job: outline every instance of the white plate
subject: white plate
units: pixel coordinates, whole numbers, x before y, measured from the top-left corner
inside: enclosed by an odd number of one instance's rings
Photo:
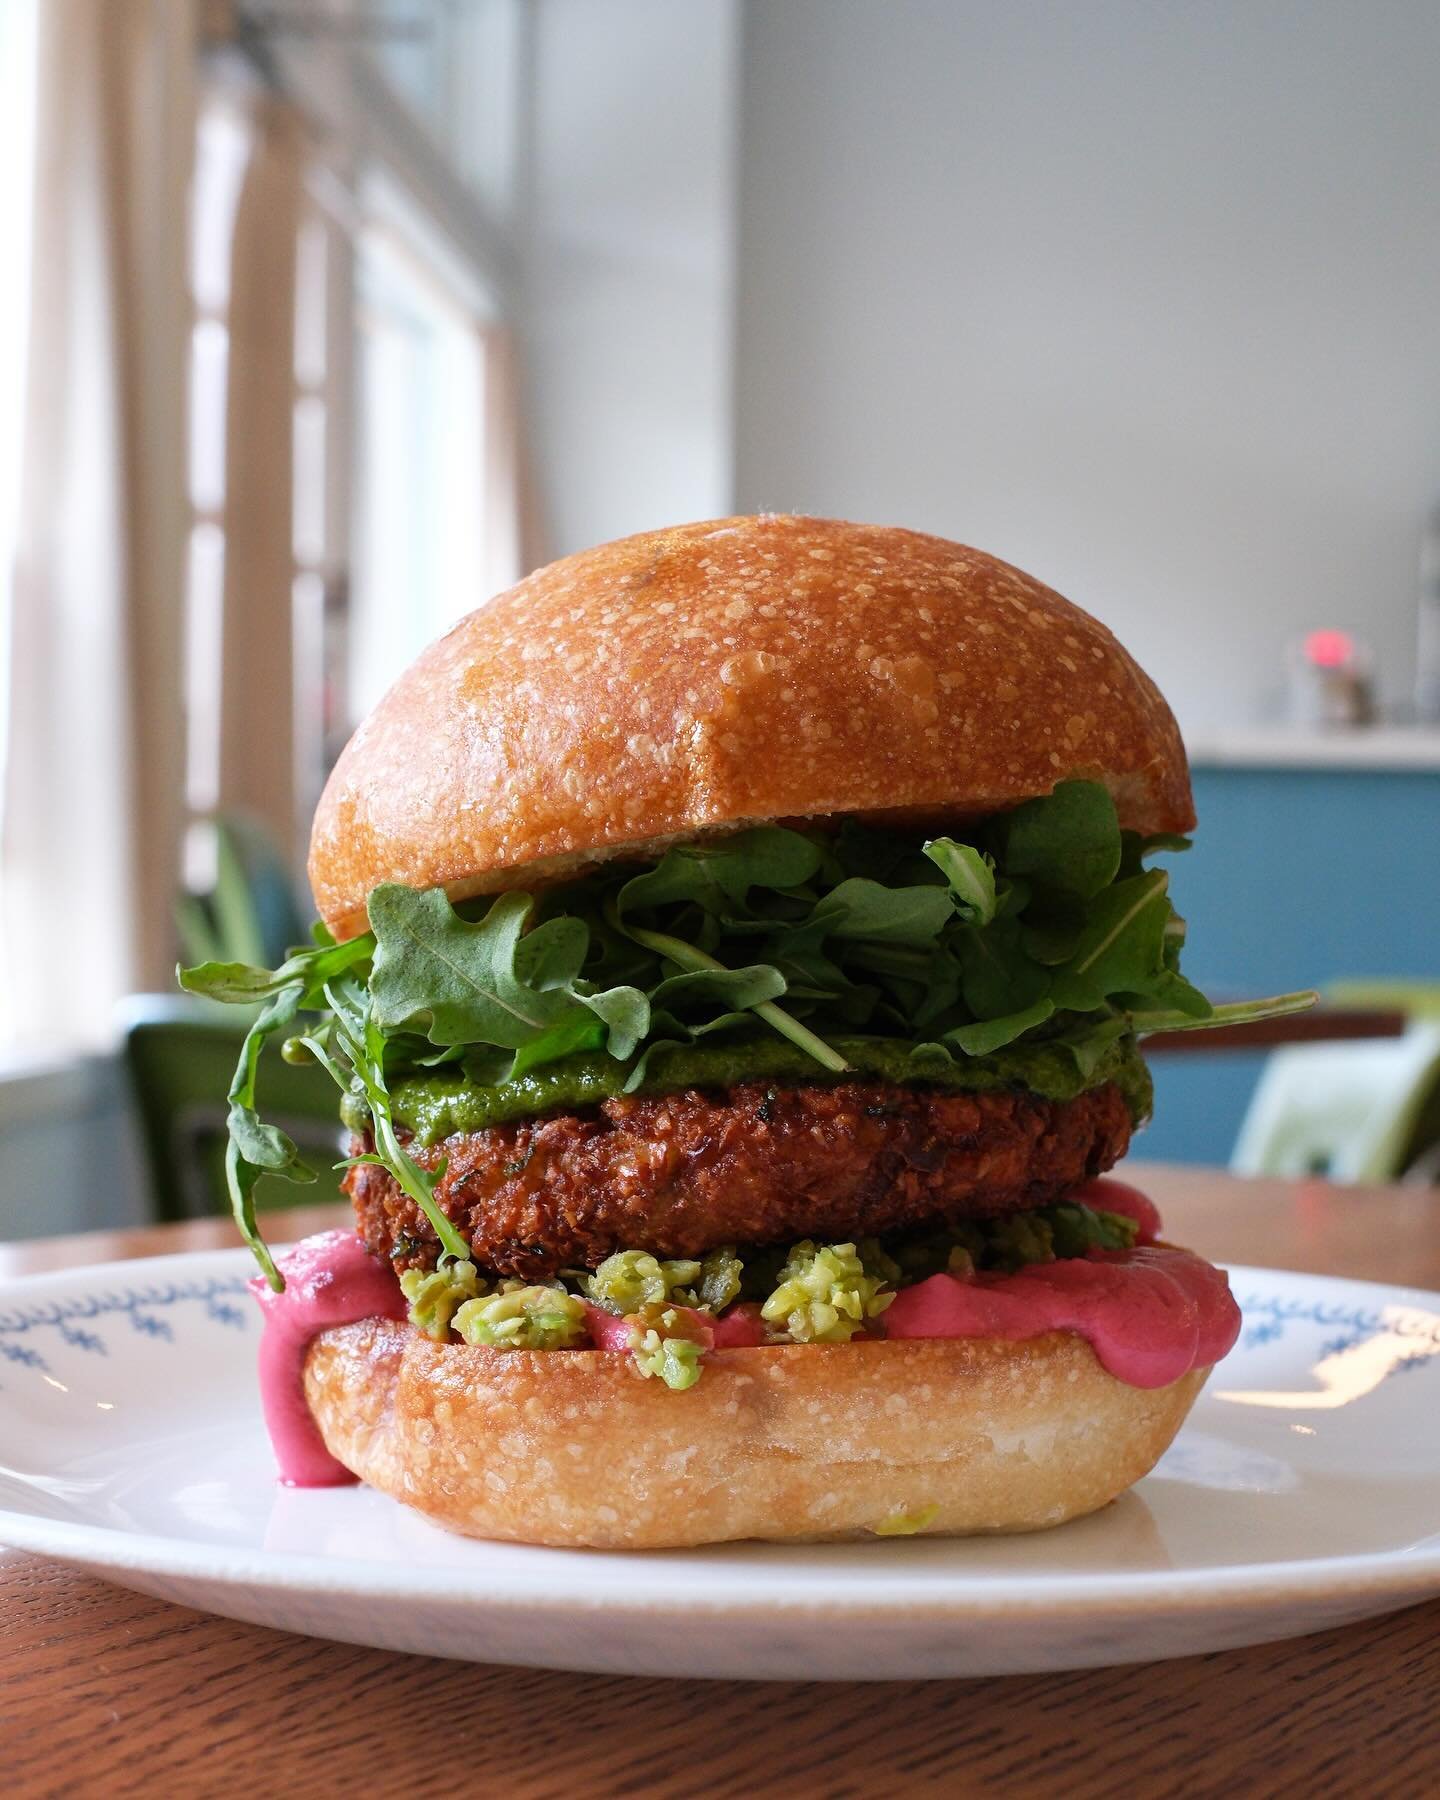
[[[387,1648],[487,1661],[592,1671],[730,1677],[911,1678],[1061,1669],[1168,1657],[1275,1639],[1386,1612],[1440,1591],[1440,1295],[1270,1271],[1231,1270],[1247,1319],[1238,1348],[1214,1375],[1181,1436],[1155,1473],[1104,1513],[1033,1537],[885,1541],[843,1546],[742,1546],[640,1555],[558,1551],[455,1539],[367,1488],[290,1492],[275,1482],[251,1373],[260,1320],[243,1286],[251,1267],[244,1252],[221,1252],[74,1270],[0,1284],[0,1541],[61,1559],[148,1593],[268,1626]]]

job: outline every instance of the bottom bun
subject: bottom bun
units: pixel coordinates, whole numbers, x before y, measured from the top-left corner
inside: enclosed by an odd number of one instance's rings
[[[450,1529],[472,1536],[554,1546],[653,1549],[738,1540],[831,1540],[917,1531],[932,1535],[1027,1531],[1056,1525],[1104,1506],[1150,1470],[1172,1441],[1209,1373],[1200,1368],[1164,1389],[1134,1389],[1105,1372],[1084,1338],[1061,1332],[1018,1343],[995,1340],[869,1340],[843,1345],[781,1345],[712,1352],[697,1386],[679,1393],[641,1375],[627,1355],[594,1351],[509,1352],[434,1342],[405,1323],[373,1319],[324,1331],[310,1348],[305,1371],[306,1396],[330,1452],[361,1479]]]

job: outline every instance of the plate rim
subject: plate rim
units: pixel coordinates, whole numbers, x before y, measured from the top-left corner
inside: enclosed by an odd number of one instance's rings
[[[634,1617],[676,1615],[892,1618],[901,1610],[933,1621],[1154,1614],[1264,1608],[1287,1602],[1440,1593],[1440,1515],[1435,1539],[1399,1549],[1187,1570],[1110,1571],[1096,1575],[1038,1571],[978,1578],[954,1569],[899,1570],[872,1578],[860,1589],[811,1595],[776,1590],[785,1571],[762,1565],[735,1571],[735,1584],[703,1595],[681,1588],[664,1573],[670,1557],[686,1553],[561,1550],[556,1555],[595,1559],[594,1579],[582,1585],[544,1580],[541,1563],[506,1570],[390,1564],[353,1557],[255,1549],[66,1520],[0,1506],[0,1545],[88,1567],[191,1579],[229,1590],[277,1589],[318,1598],[422,1599],[428,1605],[468,1610],[620,1613]],[[63,1267],[0,1279],[0,1307],[39,1291],[91,1281],[131,1285],[180,1273],[238,1273],[250,1260],[243,1246]],[[1237,1287],[1250,1279],[1322,1284],[1369,1303],[1440,1312],[1440,1291],[1305,1271],[1222,1262]],[[553,1554],[544,1546],[509,1546],[541,1560]]]

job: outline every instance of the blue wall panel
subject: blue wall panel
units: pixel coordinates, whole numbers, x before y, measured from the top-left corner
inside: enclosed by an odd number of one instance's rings
[[[1193,850],[1169,860],[1175,904],[1189,922],[1185,972],[1215,998],[1265,994],[1353,977],[1414,977],[1440,981],[1440,773],[1200,768],[1194,772],[1198,828]],[[1199,1163],[1227,1162],[1263,1058],[1220,1053],[1155,1057],[1156,1117],[1137,1145],[1137,1153],[1159,1159]]]

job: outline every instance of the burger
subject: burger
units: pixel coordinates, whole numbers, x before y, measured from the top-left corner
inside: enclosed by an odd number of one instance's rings
[[[1105,627],[1038,581],[982,552],[909,530],[763,515],[645,533],[555,562],[468,616],[404,672],[338,759],[315,818],[308,870],[321,922],[277,970],[213,963],[180,973],[185,988],[251,1009],[231,1100],[227,1176],[237,1222],[260,1262],[262,1400],[284,1478],[300,1484],[361,1479],[456,1532],[539,1544],[649,1548],[718,1542],[1034,1530],[1102,1507],[1155,1465],[1239,1326],[1224,1274],[1166,1241],[1146,1196],[1108,1176],[1152,1106],[1141,1037],[1297,1008],[1308,995],[1217,1008],[1180,973],[1184,929],[1155,858],[1185,849],[1194,811],[1181,737],[1161,694]],[[256,1093],[269,1039],[336,1080],[355,1224],[272,1257],[256,1227],[257,1184],[313,1178]]]

